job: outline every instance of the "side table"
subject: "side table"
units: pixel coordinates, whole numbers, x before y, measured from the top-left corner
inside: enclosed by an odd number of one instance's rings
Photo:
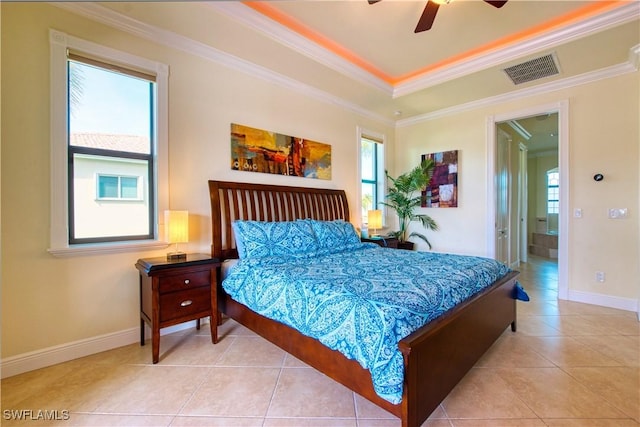
[[[378,244],[379,246],[392,248],[397,250],[398,246],[398,238],[391,236],[380,236],[378,237],[361,237],[361,242],[369,242]]]
[[[196,320],[198,330],[200,326],[200,319],[209,316],[210,322],[212,342],[217,344],[217,280],[220,263],[218,259],[202,254],[188,254],[186,259],[174,260],[168,260],[164,257],[139,259],[135,265],[140,273],[140,309],[141,345],[145,345],[145,333],[144,329],[145,321],[152,329],[152,360],[155,365],[159,360],[160,329],[188,321]]]

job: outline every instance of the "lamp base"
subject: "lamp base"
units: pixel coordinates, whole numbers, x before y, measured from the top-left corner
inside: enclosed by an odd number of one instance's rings
[[[167,260],[170,261],[186,260],[187,254],[183,252],[170,252],[172,253],[167,253]]]

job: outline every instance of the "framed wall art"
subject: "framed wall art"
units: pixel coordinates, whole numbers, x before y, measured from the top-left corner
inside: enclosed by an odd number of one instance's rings
[[[435,165],[432,178],[430,184],[422,193],[422,207],[439,207],[441,208],[458,206],[458,150],[426,154],[421,155],[421,161],[428,159],[432,159]]]
[[[299,137],[295,137],[232,123],[231,128],[231,166],[234,170],[321,179],[331,180],[331,145],[310,140]]]

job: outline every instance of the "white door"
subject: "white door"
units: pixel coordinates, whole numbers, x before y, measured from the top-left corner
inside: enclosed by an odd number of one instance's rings
[[[509,227],[510,223],[509,217],[510,195],[509,155],[510,145],[510,139],[498,128],[497,135],[496,181],[496,259],[499,261],[509,265],[510,261],[510,231]]]

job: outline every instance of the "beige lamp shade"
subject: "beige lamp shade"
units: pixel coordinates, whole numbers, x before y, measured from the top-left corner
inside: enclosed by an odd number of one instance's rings
[[[188,211],[182,210],[167,210],[164,212],[165,216],[165,240],[171,244],[175,244],[175,251],[167,254],[167,260],[181,260],[186,258],[186,254],[178,250],[178,243],[184,243],[188,242],[189,233],[188,228]]]
[[[368,229],[372,231],[371,235],[375,235],[376,230],[382,228],[382,210],[368,210],[368,223],[367,225]]]
[[[188,211],[184,210],[167,210],[165,213],[165,238],[168,243],[184,243],[188,242],[189,232],[188,215]]]

